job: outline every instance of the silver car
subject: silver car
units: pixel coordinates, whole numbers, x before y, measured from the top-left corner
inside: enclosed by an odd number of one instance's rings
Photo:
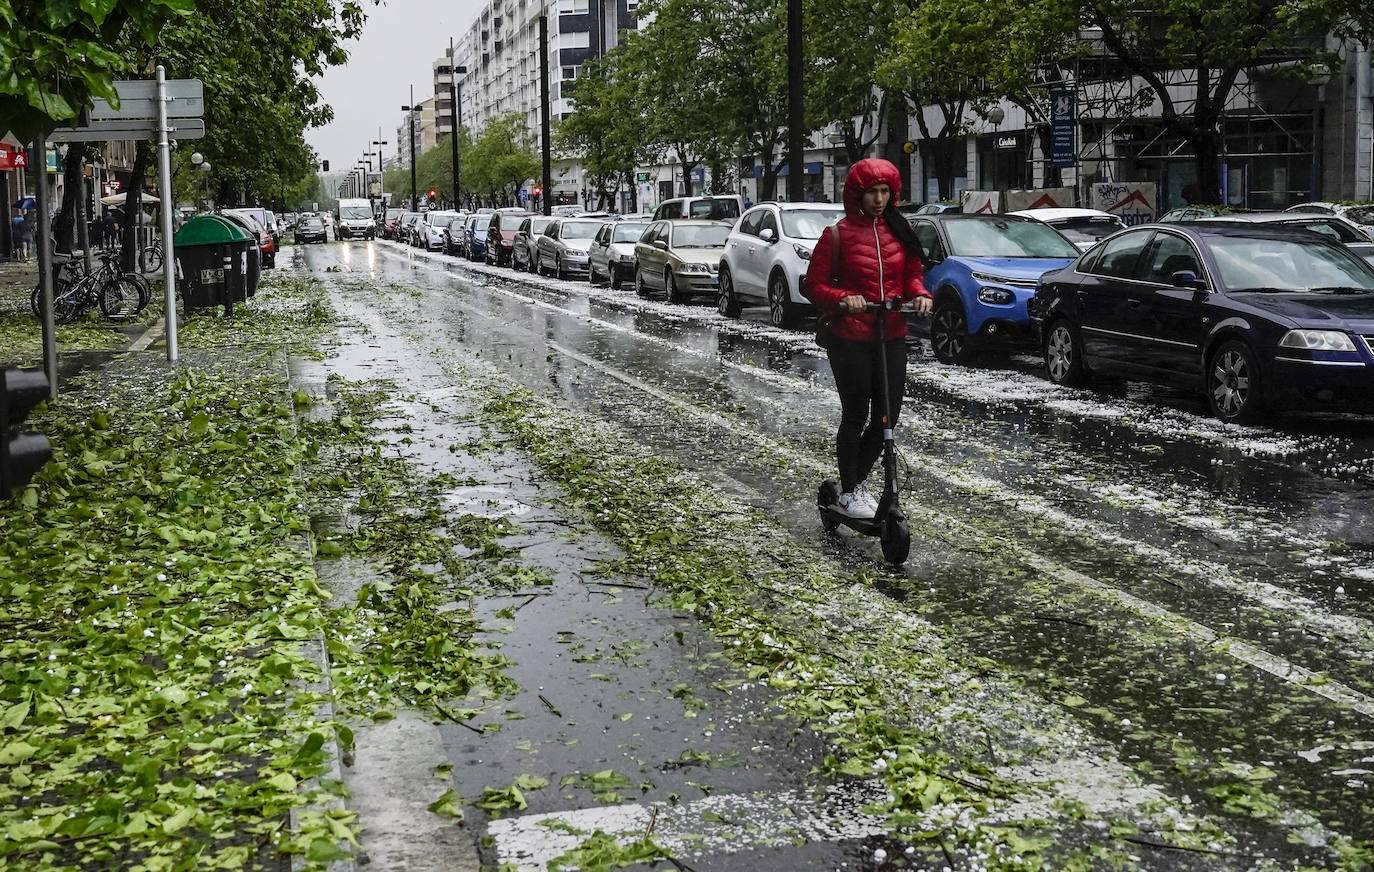
[[[632,280],[634,265],[634,246],[648,226],[648,221],[622,221],[605,221],[589,249],[589,281],[594,283],[605,277],[613,289],[619,289],[625,281]]]
[[[669,302],[682,302],[688,294],[717,296],[718,269],[732,225],[728,222],[701,220],[661,220],[652,222],[635,246],[635,287],[637,295],[648,296],[650,290],[663,290]]]
[[[549,223],[537,240],[535,248],[536,270],[541,275],[548,271],[561,279],[573,273],[588,272],[589,266],[588,248],[603,223],[599,218],[559,218]]]
[[[534,272],[536,271],[535,247],[536,241],[542,234],[545,228],[555,219],[550,216],[536,215],[523,219],[517,229],[512,245],[512,265],[516,270]]]

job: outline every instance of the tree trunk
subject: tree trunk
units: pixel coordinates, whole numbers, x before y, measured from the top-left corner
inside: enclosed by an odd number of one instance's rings
[[[938,184],[939,201],[951,201],[953,197],[953,184],[955,175],[956,153],[955,145],[963,146],[963,142],[948,136],[939,136],[921,141],[923,155],[933,163]]]
[[[910,162],[902,147],[909,137],[909,118],[904,102],[892,101],[888,106],[887,129],[888,133],[883,156],[898,168],[902,190],[906,195],[905,199],[914,200],[919,199],[912,196]]]
[[[138,218],[141,213],[142,188],[147,169],[151,159],[152,147],[147,141],[138,141],[124,208],[124,216],[120,230],[121,234],[121,270],[132,272],[137,269],[138,240],[137,235]]]
[[[1222,173],[1220,137],[1213,128],[1188,138],[1194,150],[1195,157],[1194,161],[1197,181],[1195,187],[1197,195],[1193,202],[1200,205],[1225,205],[1221,190],[1221,177]]]
[[[57,251],[67,253],[73,250],[76,238],[77,203],[81,192],[81,171],[85,150],[84,144],[72,143],[68,145],[63,167],[64,183],[64,193],[61,206],[54,220],[53,231],[55,238]]]

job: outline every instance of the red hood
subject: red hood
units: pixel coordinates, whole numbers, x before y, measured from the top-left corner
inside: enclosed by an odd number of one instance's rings
[[[901,196],[901,179],[899,171],[895,165],[885,159],[869,158],[858,161],[851,166],[845,181],[843,197],[846,214],[852,217],[861,216],[860,200],[865,190],[879,183],[887,183],[891,189],[892,202],[896,202]]]

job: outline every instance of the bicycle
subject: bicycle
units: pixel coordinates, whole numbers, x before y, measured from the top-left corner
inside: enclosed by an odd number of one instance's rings
[[[165,255],[162,241],[159,237],[149,245],[140,250],[138,257],[138,268],[140,273],[154,273],[161,269]]]
[[[98,307],[105,318],[112,321],[128,320],[138,315],[148,303],[151,291],[140,275],[118,272],[119,252],[117,250],[100,254],[101,266],[92,272],[85,272],[76,260],[66,260],[58,264],[53,283],[53,320],[59,324],[71,323],[91,308]],[[35,287],[31,296],[31,307],[36,317],[41,317],[41,287]]]

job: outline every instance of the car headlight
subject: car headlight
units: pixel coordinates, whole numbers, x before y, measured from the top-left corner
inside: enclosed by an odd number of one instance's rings
[[[988,287],[980,287],[978,294],[978,299],[984,303],[998,305],[1003,305],[1011,303],[1015,297],[1011,291],[1002,288]]]
[[[1353,342],[1345,332],[1334,330],[1308,329],[1295,329],[1287,332],[1278,343],[1280,347],[1319,351],[1329,351],[1352,352],[1356,350]]]
[[[812,250],[801,244],[793,243],[793,247],[798,257],[804,260],[810,260],[812,255]]]
[[[1006,277],[980,272],[972,272],[971,277],[976,281],[984,283],[999,284],[1016,284],[1017,281]]]
[[[624,263],[630,263],[634,261],[634,257],[633,253],[626,253],[618,256],[619,262]]]
[[[710,271],[706,264],[698,263],[688,263],[683,265],[683,271],[691,273],[706,273]]]

